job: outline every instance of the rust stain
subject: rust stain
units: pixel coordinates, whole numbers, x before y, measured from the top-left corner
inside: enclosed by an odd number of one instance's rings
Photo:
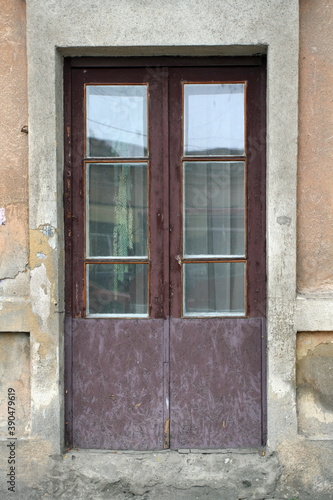
[[[169,447],[170,440],[169,435],[170,420],[168,417],[165,421],[164,428],[164,449],[168,449]]]

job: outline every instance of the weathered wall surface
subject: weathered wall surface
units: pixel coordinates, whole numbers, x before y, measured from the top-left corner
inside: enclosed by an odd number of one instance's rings
[[[315,1],[311,0],[300,0],[300,44],[299,125],[298,199],[298,290],[304,293],[333,294],[333,178],[332,173],[333,139],[332,123],[333,109],[333,38],[332,34],[333,10],[332,0]]]
[[[333,22],[333,5],[331,1],[300,0],[300,92],[298,184],[298,288],[302,295],[296,296],[296,226],[295,222],[297,145],[298,0],[227,0],[223,2],[183,0],[166,3],[155,0],[135,1],[75,0],[27,0],[29,81],[29,166],[30,202],[27,197],[28,159],[27,135],[20,131],[27,122],[27,99],[25,2],[21,0],[0,0],[1,13],[0,22],[1,140],[0,179],[0,362],[1,391],[0,404],[0,497],[33,500],[69,499],[126,500],[131,498],[171,500],[216,499],[272,499],[331,500],[333,496],[333,404],[332,400],[333,280],[332,177],[331,173],[333,96],[332,91],[333,36],[330,27]],[[108,452],[73,450],[63,453],[63,246],[62,179],[63,158],[62,55],[153,55],[252,54],[268,50],[268,183],[267,238],[268,260],[268,445],[265,449],[212,452],[189,450],[155,453]],[[17,492],[8,492],[5,478],[8,472],[7,387],[15,388],[17,396]],[[28,207],[30,215],[30,228],[28,232]]]
[[[21,0],[10,1],[0,0],[1,20],[0,43],[0,83],[1,87],[0,100],[0,111],[1,117],[0,140],[1,147],[0,166],[1,177],[0,182],[0,280],[7,278],[13,278],[20,272],[25,271],[28,260],[28,227],[27,223],[28,195],[28,157],[27,153],[28,143],[27,134],[20,130],[28,124],[26,41],[26,31],[25,2]],[[0,282],[0,296],[2,287]]]
[[[299,433],[311,438],[322,439],[332,439],[333,435],[333,332],[299,332],[297,340],[297,391],[298,423]]]

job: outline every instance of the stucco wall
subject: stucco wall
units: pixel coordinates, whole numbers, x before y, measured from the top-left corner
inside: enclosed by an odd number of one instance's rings
[[[333,178],[332,174],[333,140],[332,118],[333,114],[333,38],[332,34],[333,14],[333,5],[331,0],[316,1],[312,0],[300,0],[300,44],[299,125],[298,197],[298,288],[301,293],[333,294]]]
[[[294,498],[328,500],[333,496],[332,479],[333,441],[330,406],[326,416],[324,404],[316,418],[315,396],[328,398],[325,381],[329,381],[333,323],[332,274],[332,177],[329,170],[332,153],[331,119],[333,104],[331,88],[333,41],[330,24],[333,19],[332,1],[300,0],[300,93],[298,182],[298,285],[301,295],[296,293],[296,189],[298,100],[298,0],[228,0],[224,2],[173,0],[167,4],[156,0],[133,1],[99,0],[27,0],[27,20],[29,79],[29,206],[27,198],[28,157],[27,136],[21,129],[27,122],[27,84],[25,38],[25,2],[21,0],[0,0],[1,84],[0,106],[2,117],[0,135],[3,146],[0,162],[1,181],[0,242],[0,307],[1,311],[0,344],[2,360],[2,387],[17,387],[20,434],[17,449],[19,469],[16,498],[41,499],[133,498],[162,499],[224,498],[231,499]],[[63,454],[63,283],[64,279],[62,189],[63,147],[62,70],[63,55],[255,54],[268,51],[267,221],[268,283],[268,447],[258,450],[225,451],[204,454],[194,450],[145,454],[70,451]],[[6,486],[7,460],[6,411],[5,391],[1,398],[0,473],[0,498],[15,498]],[[310,378],[308,369],[314,356],[317,364]],[[296,376],[300,388],[296,394]],[[28,206],[30,229],[28,233]]]
[[[0,185],[0,280],[6,277],[13,278],[20,272],[24,271],[28,260],[28,228],[27,224],[28,176],[28,141],[27,134],[20,130],[28,124],[27,82],[25,2],[21,0],[6,1],[0,0],[1,18],[0,45],[0,83],[1,87],[0,100],[1,125],[0,132],[1,153],[0,160],[0,170],[1,174]],[[0,284],[0,292],[5,293]],[[19,289],[17,293],[22,293]]]

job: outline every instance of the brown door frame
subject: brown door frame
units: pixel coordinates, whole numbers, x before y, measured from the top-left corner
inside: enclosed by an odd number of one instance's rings
[[[90,72],[100,68],[117,68],[126,73],[127,68],[141,68],[156,81],[162,81],[160,99],[163,110],[163,122],[160,129],[153,127],[154,141],[160,141],[162,145],[160,157],[154,160],[162,166],[163,191],[161,187],[161,172],[157,173],[149,188],[157,193],[150,211],[150,225],[151,235],[155,230],[164,236],[159,239],[155,248],[156,255],[162,255],[163,266],[152,270],[152,289],[156,290],[155,295],[150,297],[150,318],[164,319],[169,317],[169,307],[171,303],[171,315],[176,318],[181,318],[180,304],[181,290],[178,268],[174,265],[176,255],[180,254],[179,240],[180,227],[176,227],[169,231],[169,205],[171,209],[171,224],[181,218],[175,212],[180,201],[180,191],[173,192],[173,203],[164,194],[169,192],[170,174],[174,180],[179,178],[179,164],[180,150],[179,131],[174,127],[169,127],[169,119],[179,123],[179,112],[171,106],[171,118],[169,114],[169,81],[166,77],[168,73],[181,72],[180,67],[193,68],[193,75],[201,73],[199,68],[205,66],[214,72],[214,68],[227,68],[230,74],[237,75],[237,68],[246,66],[251,73],[251,67],[256,68],[254,79],[255,83],[252,98],[247,101],[249,107],[248,114],[251,124],[248,128],[247,142],[249,146],[247,162],[247,168],[251,170],[251,165],[256,165],[255,173],[248,171],[248,221],[254,221],[250,232],[249,251],[254,257],[248,267],[249,318],[265,317],[265,298],[266,286],[265,267],[259,264],[265,261],[265,241],[262,235],[265,227],[265,138],[266,134],[265,111],[265,59],[261,57],[222,58],[218,57],[198,58],[180,58],[170,57],[148,58],[87,58],[66,58],[64,67],[65,87],[64,101],[65,105],[65,158],[64,181],[66,280],[66,333],[65,338],[66,360],[65,364],[66,412],[66,445],[73,446],[73,410],[71,401],[73,361],[71,327],[74,318],[82,318],[84,310],[82,293],[77,296],[77,288],[73,283],[73,275],[78,273],[82,282],[82,256],[78,256],[73,249],[72,235],[75,234],[83,248],[84,242],[82,212],[73,211],[73,205],[77,203],[76,196],[83,196],[83,183],[73,172],[76,160],[75,156],[78,141],[83,141],[73,131],[72,120],[82,109],[81,96],[68,90],[72,88],[72,71],[89,68]],[[265,337],[263,333],[262,358],[262,445],[266,441],[265,350]],[[168,391],[169,364],[167,360],[169,356],[169,335],[164,332],[164,394]],[[168,417],[165,411],[164,420],[164,444],[168,446]],[[169,273],[171,273],[172,291],[175,300],[169,300]],[[169,158],[169,143],[177,144]],[[169,237],[171,233],[170,257],[164,249],[169,246]],[[109,81],[109,76],[105,75],[105,81]],[[129,72],[126,80],[130,83]],[[254,129],[256,133],[248,133]],[[258,121],[258,108],[260,112]],[[169,175],[169,163],[171,170]]]

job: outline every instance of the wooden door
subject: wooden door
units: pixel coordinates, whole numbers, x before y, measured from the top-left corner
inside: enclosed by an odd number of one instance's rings
[[[265,217],[265,103],[264,65],[261,60],[190,59],[165,58],[148,60],[72,59],[66,66],[66,154],[65,179],[66,263],[66,440],[69,446],[112,449],[215,448],[260,446],[265,440],[264,419]]]

